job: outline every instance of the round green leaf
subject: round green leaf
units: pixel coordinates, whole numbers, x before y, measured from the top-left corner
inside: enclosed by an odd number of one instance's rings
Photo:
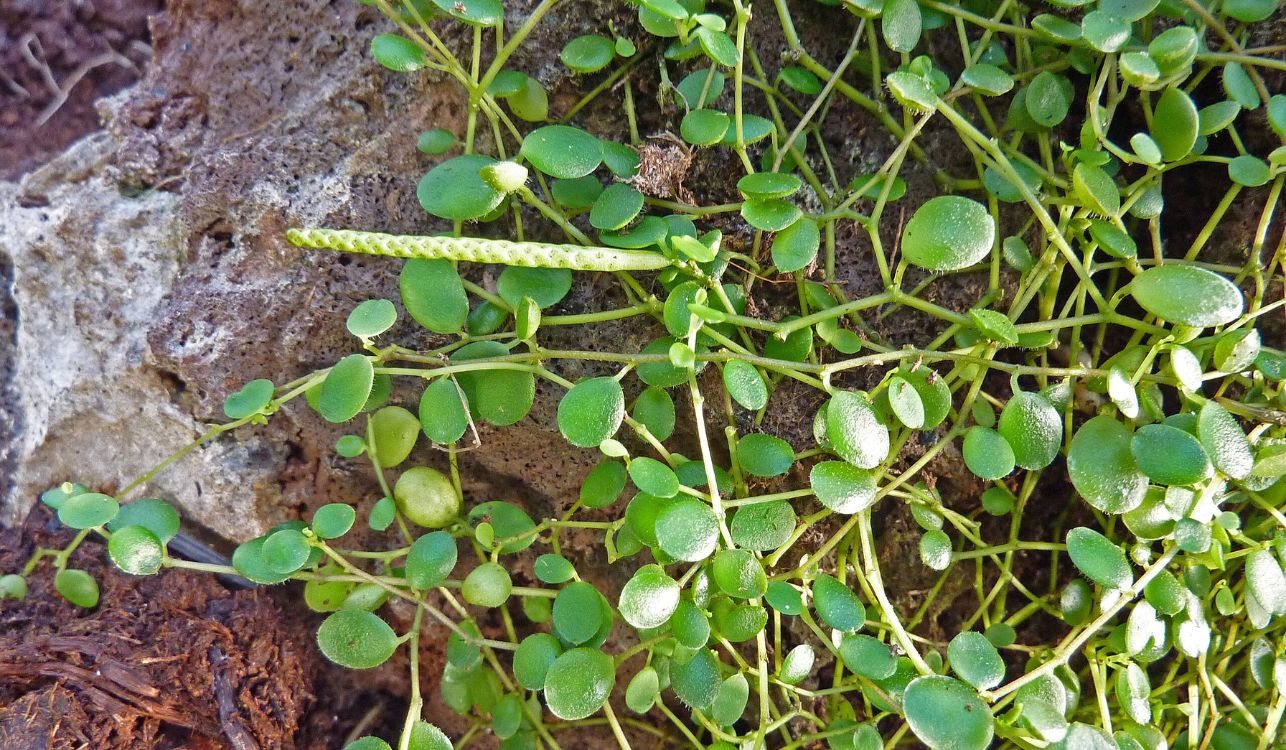
[[[630,478],[639,489],[648,494],[664,498],[674,497],[679,491],[680,486],[678,478],[670,467],[660,461],[650,458],[637,458],[630,462],[628,469]]]
[[[633,418],[646,426],[651,434],[659,440],[665,441],[673,434],[676,421],[676,414],[673,399],[666,390],[655,387],[649,387],[642,392],[636,400],[632,412]]]
[[[554,630],[563,639],[573,644],[583,644],[593,639],[603,624],[603,606],[602,597],[591,584],[580,581],[570,583],[560,591],[555,599],[552,612]]]
[[[1233,479],[1243,479],[1250,475],[1254,462],[1254,457],[1249,441],[1235,418],[1216,402],[1208,400],[1202,407],[1198,415],[1198,435],[1202,445],[1216,468]]]
[[[1012,397],[1001,412],[996,429],[1012,449],[1016,464],[1024,469],[1033,470],[1041,469],[1051,464],[1058,455],[1062,442],[1062,420],[1058,412],[1044,396],[1030,392],[1019,392]]]
[[[1169,87],[1158,98],[1154,111],[1151,134],[1166,161],[1175,161],[1188,155],[1192,150],[1197,138],[1199,123],[1198,110],[1189,95],[1178,87]]]
[[[945,676],[932,675],[917,677],[909,683],[903,696],[903,707],[907,722],[914,734],[932,750],[984,750],[989,747],[994,735],[994,718],[988,705],[981,700],[975,690],[961,681]]]
[[[625,486],[627,474],[624,464],[619,461],[607,459],[598,464],[586,477],[581,487],[579,495],[581,503],[589,508],[601,508],[612,504],[618,499]]]
[[[262,412],[271,402],[274,391],[274,386],[271,380],[263,379],[256,379],[247,383],[239,390],[231,395],[224,401],[223,410],[228,419],[241,419]]]
[[[420,152],[431,155],[441,154],[455,147],[458,143],[454,134],[449,130],[442,128],[435,128],[421,133],[417,140],[417,148]]]
[[[962,449],[965,463],[974,474],[985,480],[993,480],[1002,478],[1012,472],[1015,466],[1015,454],[1008,442],[995,430],[987,427],[975,426],[969,429],[965,436]]]
[[[855,593],[847,586],[828,574],[819,572],[811,587],[814,607],[820,619],[830,627],[845,633],[853,633],[860,629],[865,622],[865,607]]]
[[[682,498],[663,509],[656,517],[655,530],[658,546],[668,555],[676,560],[691,562],[697,562],[708,558],[714,551],[718,541],[719,525],[712,509],[704,503],[693,499]]]
[[[418,438],[421,427],[421,421],[408,410],[398,406],[389,406],[381,408],[370,417],[370,427],[373,437],[373,454],[382,468],[392,468],[401,464],[410,454]]]
[[[1066,84],[1066,80],[1051,71],[1044,71],[1035,76],[1026,88],[1025,106],[1030,117],[1038,124],[1047,128],[1055,126],[1066,118],[1071,105],[1070,88]]]
[[[1120,194],[1115,181],[1101,168],[1092,164],[1080,163],[1073,169],[1073,191],[1084,206],[1100,216],[1109,217],[1120,213]]]
[[[105,494],[86,492],[67,498],[57,510],[58,519],[63,525],[76,529],[85,529],[104,525],[113,520],[118,514],[120,507],[115,499]]]
[[[351,669],[369,669],[381,665],[391,657],[398,644],[397,636],[392,629],[383,619],[367,611],[346,608],[329,615],[318,629],[317,640],[322,653],[332,662]]]
[[[1129,22],[1112,13],[1096,10],[1086,14],[1082,21],[1082,37],[1100,52],[1110,53],[1119,51],[1129,40],[1131,28]]]
[[[476,26],[493,26],[502,22],[504,18],[504,8],[499,0],[433,0],[434,4],[443,11],[457,19]]]
[[[730,68],[735,66],[739,57],[739,53],[735,44],[728,35],[720,31],[700,26],[695,32],[702,49],[710,59],[726,67]]]
[[[99,587],[95,579],[87,572],[79,569],[65,568],[57,572],[54,579],[55,590],[65,599],[76,606],[88,609],[96,606],[99,600]]]
[[[888,379],[887,394],[890,408],[901,423],[910,428],[918,429],[924,426],[924,406],[918,391],[906,380],[900,376],[896,375]]]
[[[840,391],[835,394],[826,406],[827,435],[834,450],[840,457],[857,467],[867,469],[875,468],[887,457],[890,446],[890,439],[887,427],[882,423],[870,402],[860,394],[848,391]]]
[[[730,524],[730,535],[737,546],[750,550],[767,551],[777,549],[788,541],[796,528],[797,516],[788,501],[780,500],[760,503],[740,507],[736,512]]]
[[[462,372],[455,377],[470,404],[472,413],[497,426],[505,426],[517,423],[529,413],[534,402],[535,392],[535,379],[531,372],[497,369],[480,372]],[[453,364],[508,355],[510,351],[497,341],[477,341],[460,348],[450,357]]]
[[[789,685],[797,684],[811,674],[815,661],[815,652],[809,644],[800,644],[791,649],[783,660],[778,676],[781,681]]]
[[[589,220],[591,225],[600,230],[619,230],[631,222],[639,214],[644,204],[644,195],[632,186],[621,183],[614,183],[601,193],[595,201],[591,210]]]
[[[1200,45],[1200,41],[1196,32],[1191,26],[1181,24],[1170,28],[1154,37],[1148,46],[1148,54],[1155,62],[1163,76],[1170,76],[1183,72],[1193,61]],[[1158,115],[1154,113],[1154,124]]]
[[[922,29],[922,19],[920,7],[914,0],[890,0],[884,4],[881,16],[881,29],[883,38],[890,49],[901,53],[910,52],[918,43]]]
[[[979,690],[987,690],[1000,684],[1005,675],[1005,665],[994,645],[983,634],[973,631],[965,631],[956,635],[948,645],[947,654],[952,670],[964,680]]]
[[[710,706],[717,697],[722,681],[719,669],[719,661],[712,651],[703,648],[687,661],[675,661],[670,668],[671,686],[676,696],[690,707],[704,709]]]
[[[810,472],[810,485],[822,505],[837,513],[848,515],[854,514],[870,506],[876,499],[876,483],[869,472],[846,463],[835,461],[826,461],[815,465]]]
[[[744,712],[748,701],[749,693],[749,683],[743,674],[735,673],[723,681],[716,696],[711,708],[711,718],[720,726],[729,727],[739,720]]]
[[[757,411],[766,405],[769,396],[766,384],[759,372],[754,366],[743,360],[731,359],[724,366],[722,376],[726,389],[733,400],[748,410]]]
[[[947,570],[951,562],[952,550],[952,543],[949,536],[941,528],[935,528],[927,531],[922,535],[918,546],[921,561],[928,567],[937,571]]]
[[[651,710],[660,692],[659,676],[655,668],[649,665],[642,668],[630,681],[626,689],[625,700],[627,707],[636,713],[643,714]]]
[[[560,54],[560,58],[568,68],[581,73],[591,73],[600,70],[610,64],[615,54],[615,46],[612,40],[600,35],[592,34],[577,37],[568,42],[563,48]]]
[[[1266,162],[1252,155],[1241,155],[1231,160],[1228,164],[1228,173],[1231,180],[1238,184],[1249,187],[1258,187],[1267,183],[1271,178],[1271,169]]]
[[[680,134],[685,142],[698,146],[709,146],[720,142],[731,124],[731,120],[727,114],[716,110],[708,109],[693,109],[684,116],[680,124]]]
[[[487,608],[498,608],[507,601],[512,591],[511,577],[505,567],[493,562],[486,562],[473,569],[466,577],[462,584],[461,591],[462,596],[468,603]]]
[[[747,197],[762,198],[784,198],[798,191],[803,185],[802,180],[795,175],[789,173],[759,172],[746,175],[738,180],[737,187],[740,192]]]
[[[625,416],[624,396],[621,386],[615,379],[608,377],[597,377],[581,381],[565,394],[557,409],[557,420],[561,434],[571,443],[579,447],[597,447],[603,440],[614,436]]]
[[[231,563],[238,573],[247,579],[256,583],[268,585],[279,583],[290,577],[292,571],[281,572],[269,564],[263,552],[267,536],[253,539],[240,545],[234,550]]]
[[[468,428],[468,414],[464,395],[458,385],[447,376],[433,381],[426,387],[419,404],[419,425],[426,436],[435,443],[444,444],[453,443],[461,438]]]
[[[363,736],[344,746],[343,750],[391,750],[391,747],[382,739],[371,736]]]
[[[341,537],[350,530],[356,520],[356,513],[352,506],[345,503],[330,503],[319,508],[314,514],[310,526],[316,535],[322,539],[332,539]]]
[[[171,504],[161,499],[148,498],[131,502],[121,506],[115,516],[107,525],[107,529],[112,532],[130,526],[141,526],[149,530],[164,545],[177,535],[180,525],[180,516]]]
[[[1129,564],[1123,551],[1105,536],[1091,529],[1078,526],[1067,533],[1067,549],[1073,563],[1087,578],[1107,588],[1125,590],[1135,581]]]
[[[790,444],[780,438],[769,435],[756,433],[744,436],[737,444],[737,460],[741,467],[748,473],[754,476],[769,478],[779,476],[786,473],[794,461],[794,452]]]
[[[1101,220],[1091,220],[1090,225],[1090,235],[1107,254],[1117,258],[1132,258],[1137,256],[1137,245],[1129,235],[1112,223]]]
[[[596,137],[577,128],[563,125],[550,125],[536,129],[524,138],[520,153],[540,171],[553,177],[565,179],[582,177],[594,171],[602,162],[602,144]]]
[[[430,589],[442,582],[455,568],[457,561],[457,547],[454,538],[446,531],[434,531],[418,538],[410,547],[405,563],[405,574],[407,582],[412,588],[423,590]]]
[[[481,173],[484,168],[496,162],[494,158],[473,154],[467,154],[452,158],[436,166],[423,177],[417,187],[417,198],[426,212],[442,218],[457,221],[468,221],[482,218],[498,207],[505,195],[484,181]]]
[[[776,199],[753,198],[745,201],[741,208],[741,216],[752,226],[763,231],[780,232],[801,221],[802,212],[796,205],[786,200]]]
[[[372,299],[364,302],[355,307],[348,317],[346,326],[350,333],[361,338],[371,338],[387,331],[396,322],[397,312],[392,302],[385,299]]]
[[[572,273],[569,269],[551,268],[532,268],[516,266],[509,266],[502,271],[497,282],[497,291],[502,298],[513,306],[518,306],[524,298],[532,298],[541,309],[547,308],[561,301],[570,290],[572,282]]]
[[[1168,264],[1148,268],[1131,282],[1131,291],[1135,300],[1148,312],[1173,323],[1196,327],[1225,325],[1240,317],[1244,308],[1244,302],[1240,289],[1228,279],[1207,269],[1194,266]]]
[[[425,67],[428,63],[421,48],[411,40],[394,34],[378,34],[371,40],[371,51],[374,58],[379,64],[388,69],[398,72],[411,72]]]
[[[988,96],[999,96],[1012,90],[1014,83],[1013,78],[1003,70],[993,65],[985,64],[972,64],[961,73],[961,81],[965,84]]]
[[[822,91],[822,84],[816,75],[804,68],[796,66],[787,66],[780,71],[779,76],[782,82],[799,93],[807,95],[816,95]]]
[[[572,563],[560,555],[547,553],[538,557],[533,566],[533,570],[539,580],[545,583],[556,585],[564,583],[572,579],[576,575]]]
[[[114,532],[108,542],[108,552],[114,564],[123,572],[134,575],[151,575],[157,573],[160,569],[164,555],[163,545],[153,532],[142,526],[127,526]]]
[[[1087,502],[1104,512],[1118,514],[1134,509],[1142,502],[1148,483],[1147,477],[1139,471],[1131,451],[1131,434],[1123,424],[1108,416],[1098,416],[1085,423],[1072,439],[1068,452],[1067,465],[1072,483]]]
[[[394,496],[398,509],[407,519],[420,526],[432,529],[442,528],[455,520],[460,510],[460,499],[449,479],[440,472],[429,467],[418,466],[405,470],[394,485]]]
[[[797,271],[807,267],[816,258],[820,245],[820,232],[816,222],[806,217],[802,217],[773,236],[771,248],[771,256],[779,271],[786,273]]]
[[[1206,452],[1196,437],[1184,430],[1165,424],[1150,424],[1142,427],[1135,433],[1131,441],[1131,450],[1138,468],[1155,483],[1165,485],[1189,485],[1208,477],[1212,468]]]
[[[589,717],[600,709],[611,693],[615,678],[615,664],[611,658],[597,649],[585,648],[575,648],[561,654],[548,669],[544,685],[545,700],[551,712],[557,717],[566,721],[575,721]]]
[[[883,680],[893,676],[897,667],[897,657],[887,644],[867,635],[861,634],[845,634],[840,641],[839,648],[840,654],[845,666],[855,673],[873,680]]]
[[[513,674],[517,682],[528,690],[542,690],[545,684],[548,670],[563,650],[557,639],[548,633],[536,633],[526,637],[519,645],[513,656]]]
[[[307,538],[298,528],[284,528],[270,533],[265,539],[260,550],[260,555],[265,565],[277,574],[291,574],[303,567],[309,560],[312,550]]]
[[[712,564],[712,572],[715,582],[724,593],[734,598],[746,599],[757,598],[764,594],[767,586],[767,579],[762,565],[752,551],[741,549],[725,549],[719,551]]]
[[[623,619],[635,628],[642,629],[655,628],[665,623],[671,617],[678,605],[681,591],[679,584],[667,575],[659,565],[650,564],[639,568],[621,590],[618,609]]]
[[[535,523],[527,512],[512,503],[501,501],[491,501],[477,505],[469,511],[468,517],[470,524],[476,527],[485,522],[492,527],[495,539],[512,539],[499,548],[501,552],[507,554],[518,552],[532,545],[535,540]]]
[[[791,616],[798,616],[803,610],[803,600],[800,591],[793,586],[783,581],[774,581],[769,584],[765,594],[765,599],[774,609],[783,614]]]
[[[971,266],[983,260],[991,250],[995,237],[995,223],[983,205],[968,198],[957,196],[938,196],[921,205],[906,225],[902,237],[902,250],[908,262],[932,271],[953,271]]]

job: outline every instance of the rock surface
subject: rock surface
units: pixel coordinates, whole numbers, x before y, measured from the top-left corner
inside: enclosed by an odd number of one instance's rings
[[[221,401],[248,379],[263,377],[282,383],[327,365],[356,347],[342,325],[350,308],[373,295],[396,299],[396,261],[299,251],[283,241],[287,225],[324,225],[424,233],[442,230],[417,206],[414,183],[433,162],[413,147],[419,132],[432,126],[462,130],[464,103],[455,84],[388,73],[369,60],[369,39],[386,24],[373,9],[354,2],[267,5],[182,0],[152,19],[154,58],[140,84],[99,105],[107,127],[17,183],[0,183],[0,232],[13,267],[13,293],[18,321],[7,415],[17,435],[4,459],[0,520],[9,523],[22,516],[43,488],[70,479],[114,491],[222,419]],[[156,477],[142,492],[169,497],[216,536],[238,541],[327,501],[369,502],[379,490],[360,466],[335,458],[331,447],[341,431],[293,404],[266,427],[247,428],[200,448]],[[485,479],[476,491],[512,498],[522,483],[534,497],[567,496],[592,458],[538,435],[551,425],[539,414],[467,455]],[[394,332],[409,343],[432,344],[406,327]],[[431,464],[443,458],[422,446],[415,459]],[[412,403],[416,393],[394,395]]]

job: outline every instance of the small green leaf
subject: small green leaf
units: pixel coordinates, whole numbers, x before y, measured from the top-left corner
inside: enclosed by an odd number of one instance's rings
[[[853,633],[860,629],[865,622],[865,608],[855,593],[847,586],[826,573],[819,573],[812,585],[813,604],[820,619],[830,627],[845,633]]]
[[[919,5],[913,0],[890,0],[884,4],[881,16],[881,27],[882,35],[888,47],[896,52],[910,52],[918,43],[922,28],[922,19]]]
[[[397,72],[411,72],[425,67],[428,63],[421,48],[411,40],[394,34],[379,34],[372,39],[371,46],[372,55],[379,64],[388,69]]]
[[[347,319],[346,326],[350,333],[361,338],[371,338],[387,331],[396,321],[397,314],[393,303],[385,299],[372,299],[359,304],[350,314]]]
[[[274,386],[271,380],[263,379],[256,379],[247,383],[239,390],[231,395],[224,401],[223,408],[224,414],[230,419],[240,419],[263,412],[270,405],[274,392]]]
[[[1200,442],[1190,432],[1165,424],[1150,424],[1142,427],[1135,433],[1131,441],[1131,450],[1138,468],[1154,482],[1163,485],[1191,485],[1209,476],[1212,469],[1209,459]]]
[[[548,633],[535,633],[524,638],[514,653],[513,664],[514,679],[527,690],[542,690],[545,684],[548,670],[563,650],[557,639]]]
[[[1147,477],[1139,471],[1131,451],[1131,434],[1123,424],[1108,416],[1099,416],[1087,421],[1077,432],[1070,443],[1067,462],[1070,478],[1079,493],[1093,506],[1106,513],[1120,514],[1132,510],[1142,502],[1148,485]]]
[[[589,717],[598,711],[610,695],[615,682],[615,664],[611,658],[597,649],[581,647],[569,650],[558,656],[548,669],[544,684],[545,702],[555,716],[566,721],[576,721]]]
[[[1086,163],[1080,163],[1073,169],[1073,190],[1084,206],[1100,216],[1106,217],[1115,216],[1120,213],[1120,193],[1114,180],[1100,167]]]
[[[461,587],[461,594],[466,602],[482,607],[489,608],[499,607],[507,601],[512,591],[512,584],[510,576],[506,568],[494,562],[487,562],[477,566],[465,578]]]
[[[748,410],[756,411],[765,407],[769,396],[767,387],[757,368],[743,360],[731,359],[724,366],[722,375],[724,384],[733,400]]]
[[[640,457],[630,462],[628,469],[631,479],[639,489],[651,495],[663,498],[674,497],[679,491],[680,486],[679,481],[673,470],[662,462],[652,458]]]
[[[782,581],[774,581],[769,584],[765,594],[765,599],[776,611],[789,616],[798,616],[803,610],[803,600],[800,591],[793,586]]]
[[[809,644],[799,644],[790,650],[782,662],[777,678],[784,683],[790,685],[798,684],[812,672],[815,661],[815,652]]]
[[[907,71],[899,70],[891,73],[886,77],[885,82],[890,92],[899,103],[909,111],[914,112],[928,112],[933,110],[937,102],[937,95],[929,82],[925,78]]]
[[[1250,475],[1254,462],[1254,456],[1249,442],[1237,420],[1215,401],[1207,401],[1202,407],[1198,415],[1198,435],[1202,445],[1216,468],[1233,479],[1243,479]]]
[[[500,0],[433,0],[434,4],[443,11],[455,18],[471,25],[480,26],[494,26],[502,22],[504,18],[504,10]]]
[[[1014,79],[1003,70],[993,65],[985,64],[974,64],[967,67],[961,75],[961,81],[965,84],[988,96],[1001,96],[1014,88]]]
[[[840,391],[833,396],[826,408],[826,433],[834,450],[840,457],[859,468],[870,469],[879,465],[889,454],[890,439],[887,427],[882,423],[870,402],[863,395],[849,391]]]
[[[742,194],[749,198],[784,198],[798,191],[802,186],[802,180],[793,174],[770,172],[759,172],[746,175],[738,180],[737,187]]]
[[[801,221],[802,211],[794,204],[786,200],[778,199],[753,198],[745,201],[741,207],[741,215],[752,227],[765,231],[777,232],[782,231]]]
[[[351,419],[361,412],[371,393],[374,376],[373,366],[369,357],[361,354],[352,354],[341,360],[333,366],[322,383],[318,403],[318,410],[327,421],[334,423],[341,423]]]
[[[533,565],[533,570],[539,580],[545,583],[556,585],[564,583],[575,577],[575,570],[571,562],[560,555],[548,553],[538,557]]]
[[[1012,397],[1002,411],[996,429],[1013,450],[1016,464],[1024,469],[1035,470],[1049,466],[1057,456],[1062,444],[1063,426],[1061,416],[1045,396],[1030,392],[1019,392]]]
[[[107,524],[116,517],[120,509],[118,502],[113,498],[105,494],[86,492],[68,497],[57,510],[58,519],[63,525],[76,529],[86,529]]]
[[[780,476],[786,473],[794,461],[794,452],[790,444],[780,438],[764,434],[756,433],[744,436],[737,444],[737,459],[742,468],[750,475],[767,478]]]
[[[455,539],[446,531],[434,531],[418,538],[410,547],[405,563],[405,572],[407,583],[413,588],[420,590],[427,590],[439,585],[454,569],[457,562],[457,550]]]
[[[1244,302],[1240,289],[1228,279],[1207,269],[1195,266],[1167,264],[1149,268],[1134,279],[1130,284],[1133,297],[1148,312],[1173,323],[1196,327],[1225,325],[1240,317],[1244,308]]]
[[[589,219],[591,225],[600,230],[618,230],[630,223],[640,212],[644,204],[644,195],[632,186],[621,183],[615,183],[603,191],[594,202]]]
[[[626,706],[632,711],[639,714],[644,714],[650,711],[659,695],[660,690],[659,677],[655,668],[649,665],[642,668],[630,681],[627,686],[625,697]]]
[[[57,572],[54,579],[55,590],[67,601],[79,607],[87,609],[95,607],[99,600],[99,587],[96,581],[90,574],[83,570],[71,568],[65,568]]]
[[[458,142],[455,136],[451,131],[441,128],[436,128],[421,133],[417,140],[417,148],[420,152],[431,155],[441,154],[455,147]]]
[[[739,547],[759,551],[769,551],[777,549],[789,540],[796,528],[797,518],[792,506],[786,500],[762,502],[740,507],[736,512],[730,524],[730,534],[734,543]]]
[[[399,281],[402,299],[407,312],[423,327],[436,333],[457,333],[464,327],[469,314],[468,301],[459,274],[449,261],[441,259],[411,259],[404,264]]]
[[[806,217],[801,217],[792,224],[777,232],[773,238],[771,248],[771,256],[779,271],[786,273],[797,271],[807,267],[816,258],[820,245],[820,231],[815,221]]]
[[[919,544],[919,553],[921,561],[924,565],[935,571],[944,571],[950,566],[952,554],[952,543],[949,536],[940,527],[926,531],[921,537]]]
[[[1277,558],[1269,550],[1260,549],[1250,554],[1245,565],[1246,583],[1249,594],[1254,597],[1256,603],[1266,611],[1277,616],[1286,615],[1286,577]]]
[[[1175,161],[1183,158],[1191,152],[1196,141],[1199,123],[1197,108],[1188,94],[1178,87],[1170,87],[1163,92],[1157,101],[1152,120],[1152,137],[1159,147],[1165,161]]]
[[[612,40],[600,35],[592,34],[575,37],[563,47],[559,57],[569,69],[582,73],[590,73],[598,71],[610,64],[615,54],[615,46]]]
[[[121,506],[115,516],[106,526],[110,533],[129,526],[141,526],[151,531],[162,544],[166,544],[177,535],[180,525],[180,516],[171,504],[161,499],[149,498],[131,502]]]
[[[709,58],[719,64],[729,68],[735,67],[739,58],[739,54],[735,44],[726,33],[705,27],[701,27],[696,30],[696,35],[702,49]]]
[[[731,124],[731,120],[727,114],[716,110],[708,109],[693,109],[686,114],[680,124],[680,134],[687,143],[698,146],[709,146],[720,142]]]
[[[965,463],[974,474],[985,480],[997,480],[1007,475],[1014,470],[1016,460],[1013,449],[1001,434],[991,428],[980,426],[974,426],[969,429],[965,436],[962,449]]]
[[[627,474],[626,466],[619,461],[607,459],[599,463],[586,477],[580,489],[579,497],[582,504],[589,508],[601,508],[612,504],[618,499],[625,486]]]
[[[693,499],[682,498],[664,508],[656,518],[655,529],[658,546],[674,559],[689,562],[698,562],[708,558],[714,551],[718,543],[719,523],[712,509],[704,503]]]
[[[711,718],[720,726],[729,727],[739,720],[744,712],[748,701],[749,693],[749,683],[743,674],[735,673],[723,681],[711,708]]]
[[[1267,183],[1272,177],[1271,169],[1266,162],[1252,155],[1241,155],[1231,160],[1228,164],[1228,173],[1231,180],[1236,183],[1248,187],[1258,187]]]
[[[978,308],[969,310],[970,317],[975,327],[986,339],[1008,345],[1014,345],[1018,343],[1019,339],[1017,331],[1012,320],[1004,314],[993,310]]]
[[[870,506],[876,499],[876,484],[870,472],[843,462],[833,461],[825,461],[814,466],[810,474],[810,484],[819,501],[826,507],[837,513],[849,515],[859,512]]]
[[[264,564],[275,573],[285,575],[292,574],[302,568],[308,561],[313,551],[308,539],[298,528],[283,528],[272,532],[265,538],[260,551],[260,556]]]
[[[1105,536],[1091,529],[1078,526],[1067,533],[1067,547],[1068,553],[1077,569],[1091,580],[1107,588],[1125,590],[1134,583],[1134,577],[1129,564],[1123,551]]]
[[[460,499],[450,481],[444,474],[430,467],[417,466],[405,470],[394,485],[394,496],[398,508],[407,519],[420,526],[432,529],[442,528],[454,521],[458,515],[460,507]]]
[[[558,593],[553,606],[553,625],[556,633],[568,642],[579,645],[588,642],[596,635],[603,623],[603,606],[602,595],[589,583],[577,581],[568,584]]]
[[[845,666],[855,673],[872,680],[883,680],[893,676],[897,667],[897,657],[889,645],[870,636],[862,634],[845,634],[840,641],[839,648],[840,654]]]
[[[345,503],[331,503],[321,507],[314,513],[310,527],[320,539],[333,539],[341,537],[350,530],[356,520],[356,513],[352,506]]]
[[[498,207],[505,195],[492,187],[482,178],[481,170],[497,161],[490,157],[473,154],[467,154],[452,158],[436,166],[423,177],[417,187],[417,197],[424,210],[435,216],[456,221],[468,221],[482,218]]]
[[[608,377],[597,377],[581,381],[566,393],[558,406],[557,419],[560,431],[569,442],[579,447],[595,447],[604,440],[614,436],[625,416],[624,395],[620,385],[615,379]]]
[[[497,280],[496,290],[501,297],[512,306],[518,306],[524,298],[532,298],[541,310],[555,305],[565,297],[570,290],[572,282],[571,270],[559,268],[532,268],[516,266],[511,266],[504,269]]]
[[[714,703],[722,683],[719,668],[719,661],[711,650],[703,648],[688,660],[673,662],[670,670],[671,686],[676,696],[688,706],[704,710]]]
[[[318,629],[317,640],[322,653],[332,662],[351,669],[369,669],[381,665],[391,657],[398,644],[397,636],[389,625],[381,618],[367,611],[351,609],[336,611],[328,616]]]
[[[1005,674],[1005,665],[995,647],[983,634],[973,631],[965,631],[956,635],[948,645],[947,654],[952,670],[964,680],[979,690],[987,690],[1000,684]]]
[[[419,424],[425,435],[436,443],[443,444],[453,443],[461,438],[468,428],[468,416],[465,399],[456,383],[447,376],[433,381],[426,388],[420,401],[419,410]]]
[[[582,130],[564,125],[549,125],[537,129],[525,136],[519,153],[542,172],[553,177],[565,179],[582,177],[591,173],[602,163],[602,144],[597,138]]]
[[[646,565],[638,569],[622,589],[619,602],[618,609],[623,619],[637,629],[655,628],[665,623],[678,607],[681,590],[679,584],[669,577],[659,565]]]
[[[992,249],[995,237],[995,223],[985,207],[973,200],[959,196],[938,196],[921,205],[907,223],[902,236],[902,250],[908,262],[932,271],[950,271],[963,269],[982,261]]]
[[[921,429],[924,424],[924,405],[919,393],[912,384],[899,375],[893,375],[888,382],[887,393],[890,408],[899,421],[906,426],[913,429]]]
[[[713,560],[712,571],[715,582],[724,593],[733,598],[746,599],[758,598],[764,594],[767,586],[767,580],[762,564],[750,550],[738,549],[725,549],[719,551]]]
[[[780,80],[793,90],[806,95],[815,95],[820,93],[822,89],[822,84],[815,74],[804,68],[796,66],[786,66],[779,73]]]
[[[1035,76],[1026,88],[1025,105],[1028,113],[1035,122],[1046,128],[1051,128],[1064,120],[1069,112],[1071,102],[1070,89],[1065,79],[1051,71],[1044,71]]]
[[[123,572],[134,575],[152,575],[160,570],[164,555],[163,545],[153,532],[142,526],[127,526],[114,532],[108,541],[108,552],[114,564]]]
[[[947,676],[932,675],[917,677],[909,683],[903,696],[903,706],[907,722],[914,734],[932,750],[984,750],[989,747],[994,735],[994,718],[988,705],[981,700],[975,690],[959,680]]]

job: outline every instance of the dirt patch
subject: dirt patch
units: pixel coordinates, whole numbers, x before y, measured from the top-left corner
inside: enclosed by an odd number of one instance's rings
[[[100,606],[88,611],[69,604],[54,592],[52,565],[44,561],[28,579],[31,591],[24,601],[0,601],[0,746],[7,750],[81,748],[100,750],[307,748],[336,748],[364,714],[377,725],[385,716],[397,721],[400,710],[368,680],[365,689],[357,685],[353,674],[327,664],[312,644],[312,619],[298,607],[278,607],[275,597],[298,598],[296,590],[228,590],[210,575],[173,570],[152,578],[123,575],[106,562],[102,545],[86,542],[72,557],[68,566],[88,571],[101,585]],[[36,547],[62,547],[71,537],[42,506],[20,526],[0,533],[0,570],[20,570]]]

